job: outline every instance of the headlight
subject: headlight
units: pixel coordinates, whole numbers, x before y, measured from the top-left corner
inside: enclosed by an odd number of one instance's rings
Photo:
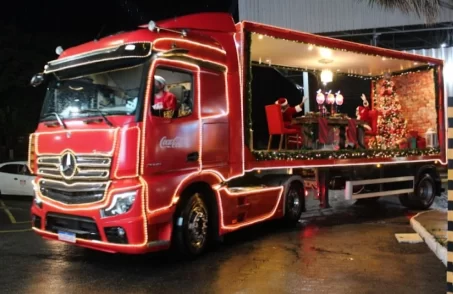
[[[101,212],[101,217],[109,217],[118,215],[123,214],[129,211],[131,208],[136,198],[137,193],[135,190],[134,192],[130,192],[122,193],[114,195],[112,202],[110,206],[104,209],[101,209],[100,214]]]

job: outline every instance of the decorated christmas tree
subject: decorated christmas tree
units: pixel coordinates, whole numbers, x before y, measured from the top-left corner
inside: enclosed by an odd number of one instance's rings
[[[375,109],[379,112],[378,124],[378,134],[375,139],[370,142],[371,147],[374,149],[397,149],[406,136],[407,128],[407,122],[401,112],[401,105],[397,94],[394,90],[394,83],[388,75],[385,78],[376,84],[374,104]]]

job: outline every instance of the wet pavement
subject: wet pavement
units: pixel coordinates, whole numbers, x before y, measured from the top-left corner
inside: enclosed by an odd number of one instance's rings
[[[229,235],[221,246],[193,262],[181,262],[174,259],[170,253],[162,253],[143,256],[126,256],[105,254],[71,246],[57,242],[45,241],[29,230],[30,224],[24,222],[28,221],[30,201],[7,199],[0,201],[0,277],[1,293],[138,293],[340,293],[412,293],[446,293],[446,274],[444,266],[424,243],[414,244],[398,244],[394,233],[413,233],[408,220],[417,212],[410,212],[399,205],[396,199],[380,200],[374,207],[363,207],[349,203],[334,205],[335,209],[309,212],[297,228],[283,229],[276,223],[257,225]]]

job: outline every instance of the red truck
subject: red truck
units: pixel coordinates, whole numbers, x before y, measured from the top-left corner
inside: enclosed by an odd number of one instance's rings
[[[446,161],[445,101],[442,76],[443,60],[374,47],[246,21],[235,24],[230,15],[219,13],[203,13],[150,23],[128,32],[123,32],[66,49],[57,48],[58,58],[45,64],[44,71],[32,77],[31,85],[48,84],[38,127],[29,140],[29,169],[37,176],[34,182],[35,196],[31,210],[33,231],[45,238],[112,253],[138,254],[173,248],[187,256],[197,256],[227,233],[267,220],[280,219],[289,224],[296,224],[304,211],[308,191],[313,188],[321,208],[329,207],[329,190],[344,190],[346,199],[358,199],[369,203],[383,196],[398,195],[405,206],[417,209],[428,209],[442,189],[438,170]],[[315,83],[321,76],[322,88],[327,92],[333,78],[343,77],[367,83],[365,97],[373,102],[365,108],[382,116],[366,121],[362,112],[359,119],[325,108],[325,103],[332,102],[332,95],[309,94],[307,105],[317,96],[320,110],[300,112],[302,105],[290,109],[300,114],[288,122],[280,114],[288,106],[277,102],[279,88],[272,86],[273,78],[258,81],[252,70],[262,68],[268,69],[281,68],[308,72]],[[408,83],[401,86],[410,74],[423,74],[428,83],[423,93],[426,100],[425,115],[413,117],[419,109],[407,111],[411,96],[407,95],[396,109],[409,117],[403,120],[407,131],[396,131],[397,113],[384,105],[391,87],[381,83],[400,78],[398,91],[415,92],[420,84]],[[323,131],[325,126],[340,132],[338,144],[331,148]],[[395,127],[386,135],[381,127],[390,110]],[[421,124],[435,130],[426,135],[407,128]],[[336,104],[357,103],[345,94]],[[283,143],[295,136],[296,147],[283,147]],[[390,146],[381,145],[398,135],[401,140]],[[360,83],[352,82],[346,86],[354,90]],[[301,96],[289,103],[300,103]],[[299,130],[310,128],[308,133]]]

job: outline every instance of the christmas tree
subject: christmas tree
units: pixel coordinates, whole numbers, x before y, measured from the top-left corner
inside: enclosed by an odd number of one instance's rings
[[[406,136],[407,128],[407,122],[401,112],[401,105],[397,94],[394,90],[394,83],[388,76],[376,84],[375,92],[374,107],[379,112],[378,125],[378,134],[375,140],[370,141],[370,144],[373,149],[397,149]]]

